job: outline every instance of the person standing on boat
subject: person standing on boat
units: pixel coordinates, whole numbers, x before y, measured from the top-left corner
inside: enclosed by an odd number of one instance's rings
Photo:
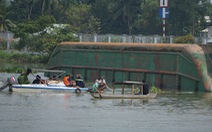
[[[145,82],[147,81],[143,80],[143,95],[145,95],[149,94],[149,85]]]
[[[19,84],[30,84],[30,82],[28,78],[28,75],[33,72],[32,71],[29,67],[26,72],[21,74],[18,78],[19,79],[17,79]]]

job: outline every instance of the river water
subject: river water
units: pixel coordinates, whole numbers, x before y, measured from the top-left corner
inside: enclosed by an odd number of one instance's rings
[[[94,99],[87,93],[82,93],[78,95],[74,93],[59,93],[55,92],[47,93],[23,93],[17,92],[9,93],[8,90],[0,91],[0,132],[86,132],[136,132],[140,131],[157,132],[211,132],[212,128],[212,93],[172,93],[160,94],[154,99],[144,100],[136,99],[132,100],[128,99]],[[0,81],[7,76],[11,75],[0,73]]]

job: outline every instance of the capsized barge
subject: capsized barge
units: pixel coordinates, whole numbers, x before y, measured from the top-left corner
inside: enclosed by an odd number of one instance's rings
[[[212,60],[211,62],[212,54],[212,46],[208,45],[207,46],[194,44],[170,44],[138,43],[114,43],[92,42],[62,42],[55,48],[50,57],[48,64],[48,69],[55,69],[64,70],[68,73],[76,74],[79,73],[84,77],[85,81],[93,82],[97,77],[104,76],[108,83],[126,80],[135,80],[137,81],[146,80],[147,83],[154,85],[163,89],[169,89],[192,91],[212,91]]]

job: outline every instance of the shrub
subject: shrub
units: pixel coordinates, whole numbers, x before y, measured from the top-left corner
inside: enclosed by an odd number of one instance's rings
[[[161,89],[157,88],[159,87],[153,86],[152,86],[149,91],[151,93],[156,93],[160,94],[162,92]]]
[[[22,73],[24,70],[24,68],[29,67],[34,68],[41,67],[45,67],[45,65],[48,61],[48,56],[42,55],[35,55],[23,53],[17,52],[8,52],[0,51],[0,55],[1,57],[0,62],[1,66],[0,68],[0,72],[17,73]]]
[[[174,38],[173,42],[176,43],[182,43],[193,44],[195,42],[194,37],[193,35],[189,34],[190,35],[181,36]]]

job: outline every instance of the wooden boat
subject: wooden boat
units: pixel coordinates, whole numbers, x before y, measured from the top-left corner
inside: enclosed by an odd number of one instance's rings
[[[155,98],[157,94],[155,93],[150,93],[146,95],[126,95],[112,94],[103,94],[99,93],[101,94],[97,93],[89,92],[93,98],[106,99],[151,99]]]
[[[143,87],[144,83],[143,82],[133,81],[124,81],[122,82],[117,82],[114,84],[122,85],[121,92],[121,94],[115,93],[115,88],[112,89],[112,92],[108,93],[102,93],[99,91],[98,91],[94,93],[91,89],[87,91],[91,94],[91,95],[93,98],[108,99],[152,99],[156,97],[157,95],[157,93],[149,93],[144,95],[142,91],[140,94],[135,94],[134,91],[135,86],[139,86],[141,92],[142,90],[143,92]],[[131,90],[130,94],[125,92],[127,91],[126,90],[125,85],[131,86],[130,89]],[[129,90],[129,87],[128,88]]]

